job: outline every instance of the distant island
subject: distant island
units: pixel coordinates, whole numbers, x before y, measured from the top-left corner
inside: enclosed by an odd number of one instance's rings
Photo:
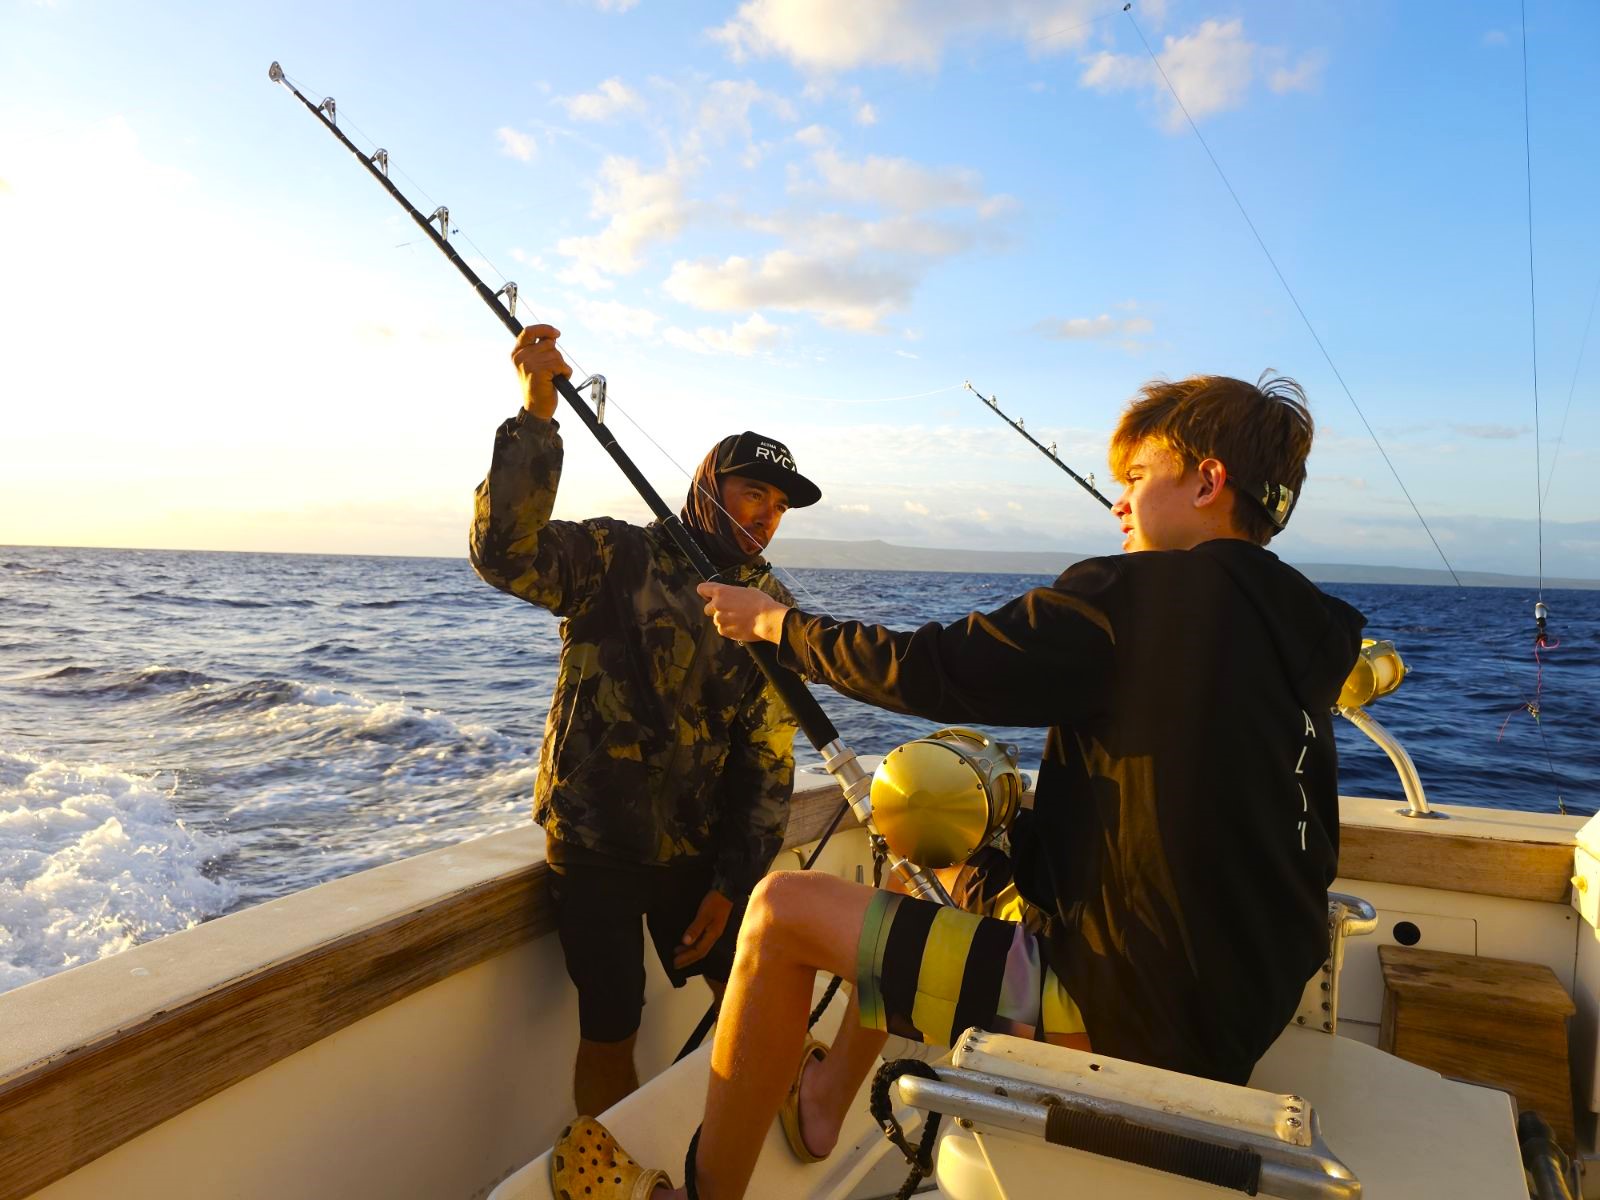
[[[795,568],[927,572],[1022,574],[1053,576],[1090,555],[1065,550],[1057,552],[949,549],[898,546],[879,540],[849,541],[777,537],[767,555],[778,566]],[[1405,584],[1447,586],[1454,582],[1447,571],[1436,569],[1300,562],[1291,564],[1315,582],[1339,583]],[[1537,581],[1525,576],[1499,573],[1459,571],[1461,584],[1480,587],[1530,587]],[[1545,588],[1600,589],[1600,580],[1545,577]]]

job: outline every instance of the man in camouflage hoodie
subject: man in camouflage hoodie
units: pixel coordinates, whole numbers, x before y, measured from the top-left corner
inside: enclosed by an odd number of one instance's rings
[[[573,522],[550,520],[563,460],[552,377],[571,373],[554,344],[559,332],[543,324],[523,331],[512,354],[524,394],[523,410],[499,426],[489,473],[477,490],[469,556],[484,581],[562,617],[559,671],[541,748],[534,817],[546,829],[550,884],[566,966],[579,994],[580,1044],[573,1079],[578,1112],[595,1116],[638,1086],[632,1051],[642,1012],[645,979],[640,916],[645,916],[658,955],[675,987],[702,973],[718,996],[729,974],[746,899],[782,846],[792,786],[795,722],[742,647],[717,635],[695,590],[701,578],[658,521],[644,528],[605,517]],[[796,471],[785,446],[748,432],[722,440],[699,464],[681,519],[727,581],[758,587],[786,604],[793,601],[760,556],[787,508],[814,504],[821,492]]]

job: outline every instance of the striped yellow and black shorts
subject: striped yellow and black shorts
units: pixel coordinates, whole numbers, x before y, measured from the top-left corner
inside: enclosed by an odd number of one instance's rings
[[[977,1026],[996,1032],[1070,1034],[1086,1032],[1081,1013],[1054,973],[1043,962],[1040,936],[1014,921],[985,916],[881,890],[870,900],[858,945],[856,982],[862,1025],[921,1042],[950,1046],[968,1027]]]

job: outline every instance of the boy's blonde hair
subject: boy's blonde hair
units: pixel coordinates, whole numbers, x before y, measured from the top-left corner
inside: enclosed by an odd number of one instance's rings
[[[1293,379],[1267,371],[1254,385],[1227,376],[1195,376],[1176,382],[1152,381],[1125,410],[1111,439],[1109,454],[1113,476],[1122,481],[1135,448],[1147,440],[1165,447],[1179,458],[1186,471],[1209,457],[1226,465],[1229,483],[1234,484],[1233,515],[1238,530],[1257,544],[1266,544],[1281,528],[1268,515],[1262,491],[1273,486],[1290,489],[1290,509],[1302,490],[1315,429],[1303,390]]]

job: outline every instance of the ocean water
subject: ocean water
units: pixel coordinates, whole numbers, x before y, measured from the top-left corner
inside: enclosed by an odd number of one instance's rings
[[[0,547],[0,991],[317,882],[525,822],[559,642],[555,618],[478,582],[465,560]],[[1542,682],[1531,648],[1533,594],[1520,590],[1334,584],[1328,588],[1368,613],[1370,635],[1394,638],[1413,671],[1405,686],[1372,710],[1410,749],[1432,801],[1543,810],[1593,813],[1600,793],[1600,591],[1547,592],[1557,646],[1544,655]],[[808,570],[787,576],[805,606],[905,627],[997,606],[1044,577]],[[881,753],[934,727],[817,692],[847,742],[863,753]],[[1384,754],[1340,721],[1342,792],[1401,798],[1400,785]],[[1021,746],[1024,767],[1037,764],[1043,730],[996,730]],[[1538,690],[1540,722],[1523,707]],[[801,741],[800,762],[819,761]]]

